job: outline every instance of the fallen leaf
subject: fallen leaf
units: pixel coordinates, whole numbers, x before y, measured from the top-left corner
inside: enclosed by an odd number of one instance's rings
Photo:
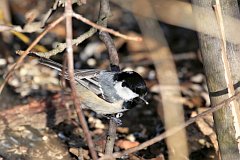
[[[126,140],[120,140],[116,142],[116,146],[117,146],[123,149],[127,149],[138,146],[140,143],[138,142],[133,142]]]

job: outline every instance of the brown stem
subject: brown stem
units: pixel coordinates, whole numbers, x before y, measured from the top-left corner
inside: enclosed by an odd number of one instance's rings
[[[109,57],[111,65],[111,70],[114,71],[120,71],[119,64],[119,59],[117,51],[113,41],[109,34],[106,32],[101,32],[99,33],[100,37],[100,38],[105,44],[109,53]]]
[[[81,125],[88,144],[89,149],[92,157],[92,159],[96,160],[97,159],[97,155],[94,146],[93,141],[90,134],[86,121],[81,108],[79,99],[77,97],[76,87],[74,77],[74,72],[73,57],[72,38],[72,2],[71,0],[67,0],[66,3],[65,11],[66,15],[66,38],[67,50],[68,68],[69,76],[70,80],[70,84],[72,91],[72,95],[76,111]]]
[[[111,70],[114,71],[120,71],[119,64],[119,60],[117,51],[115,46],[114,45],[113,41],[109,34],[105,32],[100,32],[100,38],[105,44],[108,50],[109,54],[110,61],[111,65]],[[114,146],[114,144],[116,136],[116,132],[117,126],[116,122],[112,119],[110,119],[109,125],[109,129],[106,143],[105,150],[105,154],[109,155],[112,154]]]
[[[79,14],[75,13],[73,13],[73,17],[79,20],[80,20],[85,23],[101,31],[107,32],[116,36],[123,38],[127,40],[138,41],[142,41],[142,38],[140,37],[134,37],[125,35],[119,32],[112,29],[107,28],[99,25],[91,21]]]
[[[113,153],[114,145],[116,137],[116,133],[117,125],[113,119],[110,119],[109,124],[109,128],[107,137],[106,141],[105,152],[106,155],[111,155]]]

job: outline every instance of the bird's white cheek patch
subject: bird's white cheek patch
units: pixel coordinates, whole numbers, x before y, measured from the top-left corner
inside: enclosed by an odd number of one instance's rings
[[[123,99],[127,101],[131,100],[139,96],[139,95],[135,93],[128,88],[126,87],[122,87],[122,82],[117,82],[114,87],[116,91],[117,94]]]

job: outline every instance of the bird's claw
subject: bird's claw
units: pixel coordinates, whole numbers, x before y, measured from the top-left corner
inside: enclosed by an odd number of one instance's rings
[[[114,117],[111,117],[111,121],[112,120],[118,125],[116,126],[121,126],[122,125],[122,121],[118,118]]]

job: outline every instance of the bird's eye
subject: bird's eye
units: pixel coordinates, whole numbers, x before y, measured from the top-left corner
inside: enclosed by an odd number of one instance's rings
[[[122,87],[126,87],[127,86],[126,82],[122,82]]]

